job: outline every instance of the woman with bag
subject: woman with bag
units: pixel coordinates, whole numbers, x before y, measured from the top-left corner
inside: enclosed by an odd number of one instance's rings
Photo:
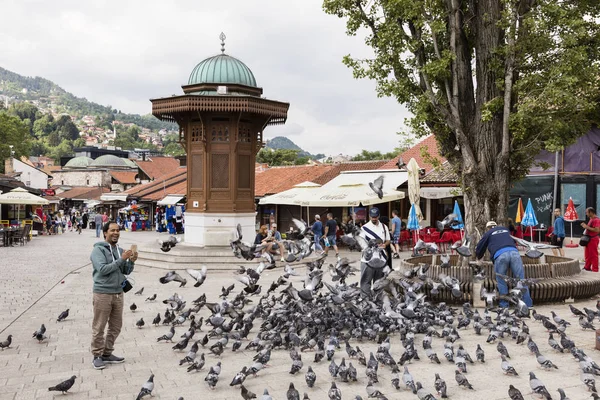
[[[598,245],[600,240],[598,236],[600,229],[600,219],[597,217],[595,208],[589,207],[586,210],[586,215],[589,219],[588,223],[582,222],[581,227],[585,229],[584,235],[589,236],[589,242],[585,248],[584,254],[585,258],[585,262],[584,269],[587,271],[598,272]]]

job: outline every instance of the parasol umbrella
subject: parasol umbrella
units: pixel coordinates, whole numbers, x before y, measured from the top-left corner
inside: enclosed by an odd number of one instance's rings
[[[537,226],[538,222],[530,199],[528,199],[528,202],[523,215],[521,222],[522,225],[527,227],[531,227],[531,236],[533,242],[533,226]]]
[[[518,203],[517,209],[517,213],[515,219],[515,223],[521,223],[524,214],[524,210],[522,200],[523,199],[519,198]]]
[[[20,209],[20,205],[45,205],[50,204],[48,200],[30,193],[26,190],[22,188],[18,187],[6,193],[0,194],[0,204],[12,204],[19,205],[19,211]]]
[[[578,244],[574,243],[573,242],[572,227],[572,223],[577,220],[579,219],[578,216],[577,212],[575,208],[574,203],[571,197],[570,196],[569,201],[567,207],[564,214],[564,220],[568,222],[570,222],[571,228],[571,239],[570,244],[565,245],[565,247],[573,248],[578,247]]]
[[[411,158],[407,164],[408,180],[408,190],[410,203],[414,205],[417,218],[419,222],[424,219],[423,218],[422,212],[419,206],[420,200],[420,180],[419,182],[420,170],[418,164],[414,158]]]
[[[417,243],[416,237],[416,233],[420,228],[419,222],[416,210],[415,204],[412,204],[410,209],[406,227],[410,230],[413,230],[413,234],[415,237],[415,239],[413,243]]]

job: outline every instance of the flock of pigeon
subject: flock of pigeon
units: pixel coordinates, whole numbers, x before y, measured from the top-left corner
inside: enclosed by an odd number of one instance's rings
[[[287,250],[286,264],[273,282],[263,282],[265,271],[276,272],[277,264],[272,255],[261,253],[260,245],[244,242],[239,225],[230,244],[236,257],[258,261],[255,268],[241,266],[232,278],[235,282],[221,289],[220,298],[208,299],[199,289],[190,303],[178,292],[162,300],[167,310],[156,315],[151,325],[168,327],[167,332],[157,337],[156,342],[171,343],[172,352],[182,353],[176,367],[185,373],[202,375],[208,388],[216,391],[220,385],[223,353],[235,352],[238,360],[247,357],[244,367],[232,376],[229,386],[238,387],[241,399],[273,399],[266,388],[262,394],[252,393],[244,384],[246,379],[270,375],[265,370],[270,364],[272,352],[288,352],[290,381],[286,396],[288,400],[308,400],[312,388],[320,382],[327,382],[329,400],[366,398],[385,399],[413,393],[419,400],[454,397],[461,398],[460,390],[477,391],[478,387],[469,382],[469,371],[482,368],[514,377],[529,374],[529,388],[518,387],[519,379],[507,387],[505,392],[511,400],[523,399],[529,392],[546,399],[552,398],[546,385],[534,372],[520,370],[518,364],[511,365],[511,354],[522,345],[529,350],[543,372],[579,366],[581,383],[598,399],[594,376],[600,376],[600,366],[569,337],[570,323],[553,312],[546,316],[522,306],[522,281],[514,280],[514,288],[507,297],[513,300],[510,309],[494,308],[496,297],[486,297],[489,307],[484,310],[474,310],[468,302],[459,307],[429,301],[421,289],[428,283],[422,267],[399,274],[389,272],[373,284],[373,294],[365,297],[356,283],[349,283],[349,278],[359,271],[345,258],[338,258],[334,264],[326,265],[324,256],[313,256],[309,228],[303,221],[294,220],[297,230],[284,244]],[[185,277],[174,271],[168,272],[158,280],[163,285],[177,284],[184,289],[189,281],[198,289],[209,279],[206,268],[186,270]],[[367,243],[354,231],[344,236],[344,240],[362,251],[361,260],[367,262],[378,256],[372,243]],[[600,316],[600,301],[597,310],[570,308],[573,315],[579,319],[579,329],[594,329],[593,321]],[[471,357],[460,336],[466,334],[482,337]],[[155,386],[153,373],[141,387],[136,400],[151,396]],[[456,292],[459,281],[447,276],[436,289]],[[67,393],[75,383],[76,376],[47,389]],[[428,376],[413,376],[411,369],[421,363],[431,364]],[[554,352],[571,354],[573,361],[569,365],[552,361]],[[540,323],[547,332],[547,338],[530,334],[529,325]],[[454,370],[454,379],[442,376],[440,365],[448,362]],[[34,340],[44,343],[46,328],[43,324],[33,335]],[[317,375],[321,364],[328,365],[328,376]],[[2,350],[11,348],[11,335],[0,344]],[[135,324],[140,329],[147,329],[143,316]],[[143,302],[157,302],[158,295],[154,293]],[[563,389],[557,389],[561,400],[568,398]],[[295,268],[303,264],[307,271],[302,275]],[[69,316],[67,310],[58,317],[60,322]],[[135,302],[129,306],[133,313],[139,309]],[[178,242],[168,240],[170,250]],[[142,287],[135,295],[144,296]]]

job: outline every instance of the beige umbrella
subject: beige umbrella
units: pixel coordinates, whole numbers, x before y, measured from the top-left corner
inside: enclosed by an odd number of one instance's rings
[[[22,188],[15,188],[9,192],[0,194],[0,204],[33,205],[45,205],[49,204],[49,201],[41,197],[34,195],[30,193],[26,190]]]
[[[418,164],[414,158],[411,158],[407,164],[408,180],[408,185],[409,199],[412,205],[414,204],[417,217],[418,221],[423,220],[423,216],[419,206],[420,198],[420,184],[419,180],[420,174],[420,168]]]

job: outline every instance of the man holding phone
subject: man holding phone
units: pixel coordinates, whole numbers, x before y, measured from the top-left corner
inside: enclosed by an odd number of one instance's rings
[[[121,330],[123,318],[124,288],[132,289],[125,277],[134,270],[134,263],[137,259],[137,246],[125,251],[117,245],[120,235],[120,231],[117,223],[109,221],[103,225],[102,229],[105,240],[95,244],[90,258],[93,266],[93,308],[94,314],[92,326],[92,338],[91,349],[94,357],[92,364],[95,369],[104,369],[107,364],[124,363],[124,358],[113,355],[114,344]],[[108,327],[106,338],[103,334],[107,323]]]

